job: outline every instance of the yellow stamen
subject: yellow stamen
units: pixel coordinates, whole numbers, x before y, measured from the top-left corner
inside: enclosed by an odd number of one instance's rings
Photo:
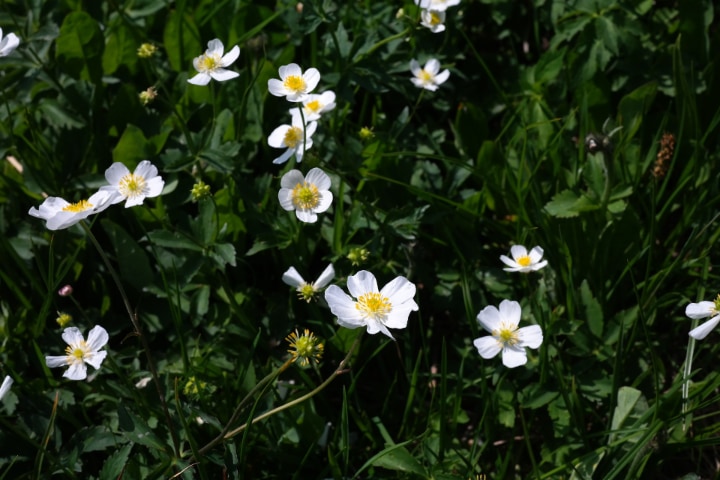
[[[289,128],[285,134],[284,139],[284,144],[290,148],[295,148],[298,144],[302,142],[303,138],[303,130],[299,127],[294,126]]]
[[[522,256],[516,260],[519,265],[523,267],[527,267],[528,266],[532,263],[531,258],[527,255],[523,255],[525,256]]]
[[[431,83],[434,77],[432,73],[429,72],[424,69],[422,69],[419,74],[419,78],[425,83]]]
[[[62,211],[77,213],[85,211],[93,208],[93,204],[86,200],[80,200],[79,202],[73,203],[63,207]]]
[[[296,209],[303,210],[309,210],[315,208],[319,205],[321,197],[320,193],[316,185],[306,182],[299,183],[292,189],[291,196],[292,202]]]
[[[305,110],[310,113],[316,113],[324,106],[317,100],[312,100],[305,105]]]
[[[74,345],[70,345],[66,348],[66,352],[68,364],[83,363],[85,355],[87,353],[88,349],[87,343],[83,340],[78,343]]]
[[[376,319],[382,319],[390,313],[392,309],[392,305],[387,297],[385,297],[379,293],[375,292],[371,292],[360,296],[355,305],[356,309],[362,312],[365,317],[372,317]]]
[[[216,54],[209,55],[203,54],[200,58],[198,65],[198,70],[201,72],[213,71],[221,66],[221,59],[220,55]]]
[[[288,90],[294,93],[300,93],[304,92],[306,88],[306,84],[304,80],[301,76],[293,75],[289,75],[291,76],[286,77],[283,82],[283,86]]]
[[[437,13],[433,12],[430,12],[430,24],[434,26],[438,25],[442,23],[442,21],[440,17]]]
[[[130,173],[126,175],[120,180],[118,188],[121,194],[125,197],[133,197],[141,195],[144,193],[146,186],[146,180],[141,176]]]
[[[518,343],[519,339],[517,335],[517,325],[513,324],[508,324],[502,323],[499,329],[493,330],[492,334],[498,341],[502,346],[512,346]]]

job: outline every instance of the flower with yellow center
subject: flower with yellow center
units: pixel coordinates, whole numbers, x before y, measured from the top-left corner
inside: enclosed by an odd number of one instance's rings
[[[268,138],[268,145],[274,148],[286,148],[286,151],[281,155],[273,160],[273,164],[280,164],[284,163],[294,154],[298,163],[302,161],[305,151],[311,148],[313,144],[312,137],[316,130],[318,122],[312,121],[305,123],[297,110],[292,116],[291,125],[282,125],[278,127],[272,132]]]
[[[142,104],[146,106],[151,102],[157,97],[158,93],[155,87],[152,86],[147,89],[139,94],[139,98]]]
[[[423,69],[415,59],[411,60],[410,65],[411,72],[414,76],[411,80],[415,86],[428,90],[433,91],[437,90],[439,85],[445,82],[449,77],[450,73],[447,69],[441,72],[440,71],[440,64],[437,59],[431,58],[426,63]]]
[[[509,267],[503,269],[506,271],[513,272],[526,272],[536,271],[546,266],[548,262],[545,260],[541,261],[544,251],[541,247],[537,246],[532,249],[528,254],[526,247],[520,245],[515,245],[511,247],[511,252],[512,259],[504,255],[500,256],[501,261]]]
[[[236,61],[241,51],[237,45],[232,48],[228,53],[223,56],[224,50],[223,43],[218,39],[214,39],[208,42],[208,47],[205,53],[193,59],[193,66],[199,73],[186,81],[189,83],[200,86],[207,85],[212,78],[218,81],[226,81],[240,76],[235,72],[224,69]]]
[[[335,273],[333,265],[329,264],[315,282],[306,282],[294,267],[290,267],[282,276],[282,281],[296,289],[299,298],[304,300],[309,303],[334,277]]]
[[[302,336],[296,330],[288,335],[286,339],[290,347],[288,351],[292,356],[293,361],[298,362],[302,367],[309,365],[311,361],[319,363],[324,351],[324,346],[316,336],[308,329],[304,329]]]
[[[143,204],[144,199],[155,197],[161,194],[164,186],[164,181],[158,174],[158,170],[152,163],[147,160],[140,161],[132,174],[124,164],[117,162],[112,165],[106,170],[105,177],[109,184],[100,188],[101,191],[106,191],[114,195],[112,202],[114,204],[126,200],[125,208]]]
[[[714,301],[702,301],[698,303],[690,303],[686,308],[686,316],[692,319],[699,319],[709,317],[711,317],[711,319],[688,332],[690,336],[698,340],[704,339],[720,322],[720,294]]]
[[[111,192],[102,191],[102,189],[86,200],[81,200],[75,203],[70,203],[59,197],[48,197],[44,201],[38,208],[33,207],[28,211],[29,215],[46,220],[46,227],[50,230],[56,230],[68,228],[91,215],[103,211],[112,204],[115,197]]]
[[[312,168],[305,177],[299,170],[291,170],[284,175],[281,180],[281,188],[278,194],[278,198],[282,208],[287,211],[295,211],[296,216],[301,222],[312,223],[317,222],[317,213],[325,212],[330,206],[334,196],[329,190],[331,183],[330,177],[319,168]]]
[[[422,8],[439,12],[444,12],[447,8],[452,6],[456,6],[460,4],[461,0],[414,0],[415,4]]]
[[[268,80],[268,87],[269,93],[275,96],[281,97],[285,96],[288,101],[295,102],[303,102],[316,87],[320,79],[320,74],[318,70],[314,68],[310,68],[304,73],[299,65],[292,63],[279,67],[279,73],[280,79],[272,79]]]
[[[352,329],[366,326],[368,334],[374,334],[381,332],[389,337],[394,339],[388,328],[401,329],[407,327],[410,311],[418,311],[418,306],[413,299],[416,292],[415,285],[402,276],[397,277],[379,290],[376,279],[372,273],[364,270],[348,277],[347,286],[351,296],[347,295],[340,287],[334,285],[327,288],[325,292],[325,298],[333,314],[337,316],[338,322],[341,326]]]
[[[335,102],[336,96],[334,92],[330,91],[326,91],[321,94],[310,94],[303,102],[302,113],[306,122],[319,120],[323,114],[333,110],[336,106]],[[299,108],[292,108],[290,111],[291,115],[299,115]]]
[[[88,333],[88,340],[85,341],[79,329],[75,327],[70,327],[65,329],[62,335],[63,340],[68,344],[65,356],[46,356],[46,365],[51,368],[66,366],[70,367],[65,372],[63,376],[73,380],[84,380],[87,376],[87,364],[99,369],[108,352],[99,350],[106,345],[109,339],[107,331],[102,326],[96,326]]]
[[[445,27],[444,23],[445,21],[446,15],[445,11],[427,10],[421,10],[421,25],[429,29],[434,33],[439,33],[444,31]]]
[[[540,326],[534,325],[518,328],[521,315],[521,308],[519,303],[515,301],[504,300],[499,304],[499,309],[494,306],[487,306],[477,315],[477,319],[482,327],[492,335],[475,339],[473,343],[482,357],[488,359],[495,357],[498,353],[502,352],[502,360],[504,365],[510,369],[525,364],[527,360],[526,347],[535,349],[539,348],[543,340],[542,330]]]

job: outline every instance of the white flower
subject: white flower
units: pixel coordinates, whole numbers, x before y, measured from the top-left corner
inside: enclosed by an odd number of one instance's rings
[[[444,23],[446,18],[446,14],[445,11],[429,10],[421,10],[421,25],[428,28],[434,33],[439,33],[444,31],[445,27]]]
[[[53,368],[69,365],[63,376],[73,380],[84,380],[87,376],[87,364],[99,369],[108,352],[99,350],[106,345],[109,339],[107,331],[102,327],[98,325],[91,329],[89,333],[87,343],[84,339],[79,329],[75,327],[70,327],[65,329],[62,335],[63,340],[68,344],[65,356],[46,356],[46,363],[48,367]]]
[[[529,254],[525,246],[520,245],[515,245],[511,247],[511,254],[513,258],[511,259],[504,255],[500,256],[501,261],[509,267],[504,269],[505,271],[512,272],[525,272],[536,271],[546,266],[548,262],[546,260],[540,261],[543,255],[544,251],[541,247],[537,246],[532,249]]]
[[[193,66],[199,73],[187,81],[192,84],[200,86],[206,85],[213,79],[220,81],[226,81],[240,76],[237,72],[230,71],[224,69],[236,61],[241,51],[237,45],[232,48],[227,54],[223,56],[224,48],[223,43],[218,39],[214,39],[208,42],[208,47],[205,53],[193,59]]]
[[[282,281],[288,285],[295,287],[299,297],[300,298],[308,302],[334,278],[335,274],[334,268],[332,264],[329,264],[315,282],[307,283],[294,267],[290,267],[282,276]]]
[[[0,58],[9,55],[12,51],[16,49],[20,42],[19,38],[13,33],[8,33],[3,39],[2,30],[0,27]]]
[[[521,313],[521,307],[517,301],[503,300],[499,306],[499,310],[494,306],[487,306],[477,315],[477,319],[482,327],[493,335],[478,338],[473,341],[474,346],[478,349],[479,354],[486,359],[494,358],[502,350],[502,360],[505,367],[512,368],[523,365],[527,362],[525,347],[536,349],[542,344],[543,338],[541,326],[532,325],[518,329]]]
[[[414,0],[414,3],[420,7],[426,9],[443,12],[449,7],[455,6],[459,5],[461,0]]]
[[[312,137],[317,127],[317,123],[313,121],[304,124],[299,112],[294,112],[292,116],[291,125],[282,125],[278,127],[272,132],[268,138],[268,145],[275,148],[288,148],[283,154],[273,160],[273,164],[281,164],[285,162],[294,154],[298,163],[302,161],[305,151],[311,148],[313,144]]]
[[[450,73],[447,69],[439,73],[440,67],[440,62],[436,59],[431,59],[426,62],[425,67],[421,69],[419,63],[413,59],[410,63],[410,67],[411,71],[414,76],[411,80],[415,86],[432,91],[437,90],[438,86],[446,81],[449,77]]]
[[[301,67],[294,63],[279,67],[280,80],[276,79],[272,79],[268,80],[268,89],[271,94],[279,97],[286,96],[287,100],[293,102],[300,102],[305,100],[310,92],[316,87],[320,79],[320,74],[318,70],[314,68],[310,68],[303,75]]]
[[[320,120],[321,115],[334,109],[336,105],[335,102],[335,93],[331,91],[326,91],[321,94],[310,94],[303,102],[303,114],[305,122]],[[291,116],[299,115],[299,109],[298,107],[290,109]]]
[[[418,306],[413,299],[416,291],[415,285],[402,276],[397,277],[379,290],[376,279],[373,274],[367,271],[360,271],[355,275],[348,276],[347,287],[352,297],[346,294],[342,289],[335,285],[328,287],[325,293],[325,298],[333,314],[337,316],[339,325],[352,329],[366,326],[368,334],[374,334],[381,332],[389,337],[394,339],[388,328],[401,329],[407,327],[409,312],[418,310]]]
[[[157,168],[148,160],[143,160],[138,164],[133,173],[123,164],[119,162],[113,163],[105,172],[105,177],[109,184],[100,188],[100,190],[112,193],[114,197],[111,203],[116,204],[126,199],[125,208],[143,204],[144,199],[154,197],[160,195],[164,186],[164,181],[158,174]]]
[[[113,203],[114,195],[101,189],[86,200],[81,200],[72,204],[59,197],[49,197],[45,199],[38,209],[34,207],[30,208],[29,215],[46,220],[46,227],[50,230],[56,230],[68,228],[91,215],[103,211]]]
[[[295,210],[296,216],[301,222],[313,223],[317,221],[317,213],[325,212],[330,206],[334,196],[329,190],[331,183],[330,177],[319,168],[312,168],[305,178],[299,170],[291,170],[284,175],[281,180],[281,188],[278,194],[278,198],[282,208],[287,211]]]
[[[689,332],[690,336],[698,340],[704,339],[720,322],[720,296],[719,294],[715,301],[702,301],[698,303],[690,303],[686,308],[686,316],[692,319],[699,319],[708,317],[712,317],[711,319],[695,328]]]
[[[13,380],[10,376],[6,376],[2,383],[0,387],[0,400],[7,394],[10,389],[11,385],[13,384]],[[1,36],[1,32],[0,30],[0,34]]]

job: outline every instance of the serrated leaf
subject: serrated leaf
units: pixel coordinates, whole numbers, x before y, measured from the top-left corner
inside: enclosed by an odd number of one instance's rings
[[[117,480],[121,475],[125,466],[128,461],[129,455],[134,445],[130,443],[125,445],[109,457],[105,462],[99,474],[99,480]]]
[[[570,190],[564,190],[553,197],[551,201],[546,204],[544,208],[551,215],[560,218],[569,218],[578,216],[581,212],[594,210],[600,207],[584,195],[579,196]]]
[[[101,66],[101,58],[105,44],[103,36],[98,24],[90,15],[81,11],[71,13],[65,17],[55,44],[55,56],[65,72],[76,78],[83,78],[99,84],[102,75]]]
[[[155,434],[149,427],[146,422],[126,409],[121,402],[118,406],[118,415],[119,427],[128,440],[140,444],[165,452],[167,450],[166,446]]]
[[[602,309],[600,304],[593,296],[586,278],[581,284],[580,293],[586,319],[590,330],[596,337],[601,338],[603,333],[603,329],[604,325]]]
[[[428,478],[427,473],[420,463],[410,453],[402,444],[390,446],[380,452],[372,462],[373,466],[385,468],[390,470],[399,471],[416,474],[424,478]]]

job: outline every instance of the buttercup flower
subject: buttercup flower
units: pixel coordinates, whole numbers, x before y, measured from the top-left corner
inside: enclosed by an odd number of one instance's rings
[[[28,211],[29,215],[46,220],[46,227],[50,230],[66,229],[93,214],[101,212],[111,205],[114,198],[113,193],[100,190],[86,200],[81,200],[72,204],[59,197],[47,197],[37,210],[34,206]]]
[[[280,97],[285,96],[288,101],[295,102],[301,102],[305,100],[310,92],[316,87],[320,79],[320,74],[318,70],[314,68],[310,68],[303,75],[301,67],[294,63],[279,67],[279,72],[280,80],[276,79],[272,79],[268,80],[268,90],[272,95]]]
[[[302,366],[307,366],[312,361],[319,363],[324,351],[324,346],[315,335],[306,328],[301,336],[296,330],[288,335],[285,340],[289,343],[290,348],[288,351],[292,356],[293,361],[297,361]]]
[[[449,77],[450,73],[447,69],[439,73],[440,67],[440,62],[436,59],[431,59],[426,62],[425,67],[421,69],[419,63],[413,59],[410,63],[410,67],[411,71],[414,76],[411,80],[415,86],[429,90],[434,91],[438,89],[438,86],[445,82]]]
[[[368,334],[374,334],[381,332],[394,340],[388,328],[401,329],[407,327],[409,312],[418,310],[418,306],[413,299],[416,291],[415,285],[402,276],[397,277],[379,290],[376,279],[372,273],[363,270],[354,275],[349,276],[347,280],[347,287],[352,297],[348,295],[338,286],[332,285],[325,292],[325,298],[333,314],[337,316],[339,325],[352,329],[366,326]]]
[[[523,365],[528,361],[525,347],[536,349],[542,344],[543,338],[541,326],[532,325],[518,329],[521,313],[521,307],[517,301],[503,300],[499,306],[499,310],[494,306],[487,306],[477,315],[477,319],[482,327],[492,335],[475,339],[473,343],[482,357],[488,359],[495,357],[498,353],[502,352],[502,360],[505,367],[512,368]]]
[[[334,268],[331,263],[321,274],[315,282],[306,282],[294,267],[290,267],[282,276],[282,281],[288,285],[296,288],[299,297],[309,303],[314,296],[321,290],[334,278],[335,274]]]
[[[714,301],[702,301],[698,303],[690,303],[686,308],[686,316],[692,319],[699,319],[709,317],[711,317],[711,319],[695,328],[689,332],[690,336],[698,340],[704,339],[720,322],[720,294]]]
[[[63,376],[73,380],[84,380],[87,376],[87,364],[99,369],[108,352],[99,350],[106,345],[109,339],[107,331],[102,327],[98,325],[91,329],[89,333],[87,343],[84,339],[79,329],[75,327],[70,327],[65,329],[62,335],[63,340],[68,344],[65,356],[46,356],[46,365],[51,368],[66,366],[70,367],[65,372]]]
[[[61,328],[63,328],[69,324],[71,321],[72,323],[73,318],[70,314],[63,312],[57,312],[58,314],[58,318],[57,316],[56,321]]]
[[[427,10],[421,10],[421,25],[428,28],[434,33],[439,33],[444,31],[445,27],[444,23],[445,21],[446,15],[445,11]]]
[[[501,261],[510,268],[504,268],[505,271],[514,272],[525,272],[536,271],[546,266],[548,262],[545,260],[541,261],[544,251],[541,247],[537,246],[532,249],[529,254],[525,246],[520,245],[515,245],[511,247],[511,254],[513,258],[511,259],[504,255],[500,256]]]
[[[2,30],[0,27],[0,57],[6,56],[16,49],[20,42],[19,38],[13,33],[8,33],[3,39]]]
[[[414,0],[414,3],[420,7],[426,9],[443,12],[449,7],[455,6],[459,5],[461,0]]]
[[[326,91],[321,94],[310,94],[303,102],[303,115],[306,122],[320,120],[321,115],[334,109],[336,105],[335,100],[336,97],[333,91]],[[299,115],[299,109],[298,107],[290,109],[291,115]]]
[[[304,125],[301,117],[297,111],[292,116],[292,124],[279,126],[272,132],[268,138],[268,145],[274,148],[288,148],[283,154],[273,160],[273,164],[281,164],[285,162],[294,154],[298,163],[300,163],[306,150],[310,149],[313,145],[312,136],[317,128],[317,124],[314,120]]]
[[[278,198],[282,208],[287,211],[295,210],[296,216],[301,222],[313,223],[317,221],[317,213],[325,212],[331,205],[334,196],[329,190],[331,183],[330,177],[319,168],[312,168],[305,178],[299,170],[291,170],[284,175],[281,180],[281,188],[278,194]]]
[[[13,380],[10,376],[6,376],[3,381],[1,386],[0,387],[0,400],[6,395],[14,381]]]
[[[119,162],[113,163],[105,172],[105,177],[109,184],[100,188],[100,191],[108,192],[113,195],[112,203],[115,204],[127,200],[125,204],[125,208],[143,204],[144,198],[151,198],[160,195],[164,186],[164,181],[158,174],[157,168],[148,160],[143,160],[138,164],[133,173],[123,164]]]
[[[237,45],[232,48],[227,54],[223,56],[224,48],[223,43],[218,39],[214,39],[208,42],[208,47],[205,53],[193,59],[193,66],[199,73],[187,81],[192,84],[200,86],[206,85],[213,79],[220,81],[230,80],[239,76],[237,72],[230,71],[223,68],[229,66],[236,61],[241,51]]]

